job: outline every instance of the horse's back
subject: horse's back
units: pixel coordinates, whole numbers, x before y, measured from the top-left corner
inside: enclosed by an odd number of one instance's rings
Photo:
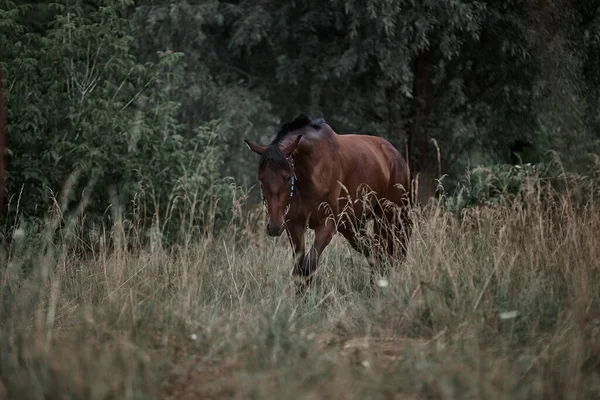
[[[352,171],[352,174],[362,175],[362,180],[371,180],[375,178],[384,182],[387,190],[392,185],[402,185],[407,187],[409,182],[407,163],[399,152],[390,142],[383,138],[376,136],[354,134],[338,135],[339,141],[341,145],[340,152],[347,154],[346,169]]]
[[[409,183],[407,163],[397,149],[388,141],[382,137],[360,134],[337,134],[328,124],[323,124],[320,130],[304,130],[301,145],[309,150],[315,168],[321,172],[314,188],[321,193],[329,192],[333,187],[339,187],[330,195],[345,197],[347,191],[352,197],[359,196],[358,190],[364,188],[376,194],[378,198],[385,198],[399,204]],[[342,183],[345,189],[340,188],[338,182]]]

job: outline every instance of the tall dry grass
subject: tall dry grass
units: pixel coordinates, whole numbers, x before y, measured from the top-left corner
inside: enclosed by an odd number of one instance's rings
[[[471,209],[460,218],[446,213],[440,205],[415,210],[415,222],[406,263],[394,266],[388,280],[372,291],[367,263],[338,236],[324,252],[316,287],[300,299],[290,289],[291,255],[286,238],[266,238],[260,212],[247,215],[236,205],[235,221],[221,233],[194,233],[181,245],[165,251],[158,243],[141,247],[135,221],[121,221],[92,235],[77,232],[76,225],[50,222],[47,233],[32,239],[17,229],[8,251],[8,265],[0,273],[0,399],[77,399],[230,398],[359,399],[372,398],[483,399],[600,398],[600,207],[592,201],[582,205],[568,191],[545,201],[540,192],[551,190],[533,185],[515,200],[494,208]]]

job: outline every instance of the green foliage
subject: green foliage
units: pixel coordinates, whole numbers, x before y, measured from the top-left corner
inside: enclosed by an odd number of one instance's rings
[[[194,55],[185,66],[186,81],[176,95],[185,101],[183,120],[188,121],[191,114],[200,119],[218,113],[231,128],[231,159],[240,160],[241,167],[234,175],[239,178],[248,177],[251,155],[244,152],[241,139],[250,135],[263,142],[269,139],[277,122],[271,115],[287,119],[300,112],[322,115],[340,132],[359,131],[387,137],[404,152],[408,136],[423,138],[428,164],[435,163],[436,155],[428,139],[435,138],[441,150],[441,168],[455,179],[469,162],[469,157],[476,152],[484,152],[493,163],[509,162],[512,144],[517,140],[541,144],[540,152],[547,150],[539,140],[539,124],[533,107],[540,95],[534,86],[539,78],[539,59],[534,56],[534,43],[531,39],[532,9],[522,2],[499,3],[492,1],[428,1],[416,3],[402,0],[384,1],[337,1],[325,3],[308,0],[290,3],[241,1],[232,3],[215,0],[202,0],[191,5],[186,2],[163,4],[152,1],[141,1],[133,14],[138,33],[136,43],[138,52],[143,55],[165,46]],[[414,148],[417,140],[408,142],[410,154],[423,150]]]
[[[559,176],[554,165],[550,164],[538,163],[540,164],[525,164],[519,165],[499,164],[486,167],[479,167],[468,169],[465,175],[460,181],[456,193],[445,198],[445,207],[447,211],[459,215],[463,210],[474,207],[492,207],[507,204],[513,204],[516,197],[522,194],[533,186],[549,184]]]
[[[547,3],[452,0],[415,2],[403,0],[261,2],[208,0],[194,1],[117,0],[18,2],[0,0],[0,50],[8,91],[8,154],[7,189],[12,211],[38,218],[46,211],[72,173],[75,177],[61,210],[73,210],[82,198],[87,202],[89,219],[104,218],[109,203],[122,205],[125,215],[141,212],[141,200],[155,203],[144,211],[145,218],[170,236],[181,222],[172,219],[180,205],[199,207],[194,213],[200,226],[209,205],[199,200],[216,191],[224,196],[217,207],[224,216],[231,189],[219,177],[231,174],[239,185],[254,180],[256,158],[243,144],[244,137],[267,143],[280,122],[300,112],[323,116],[339,132],[362,132],[386,137],[407,155],[414,173],[428,167],[432,175],[445,174],[446,190],[465,187],[459,181],[467,165],[538,164],[549,150],[556,150],[565,162],[565,169],[585,172],[600,147],[597,112],[600,87],[595,71],[599,68],[598,1],[580,2],[565,0]]]
[[[185,53],[186,57],[174,67],[174,71],[180,79],[166,87],[170,98],[181,104],[176,116],[184,129],[181,134],[186,137],[192,136],[196,126],[210,120],[220,119],[222,139],[227,143],[228,150],[224,155],[222,172],[240,180],[245,178],[256,179],[248,173],[254,169],[256,160],[250,155],[242,139],[258,135],[266,142],[279,121],[272,113],[273,104],[268,101],[269,90],[251,76],[244,73],[245,67],[230,65],[227,54],[232,48],[221,37],[221,31],[229,29],[227,25],[233,22],[224,12],[218,1],[196,1],[192,3],[185,1],[161,2],[143,0],[137,2],[131,18],[135,38],[132,42],[132,49],[141,60],[152,60],[157,49],[170,49]]]
[[[165,46],[191,55],[181,67],[186,78],[174,95],[184,103],[179,118],[186,122],[220,117],[229,128],[227,138],[230,147],[225,170],[238,178],[252,178],[253,157],[243,148],[241,139],[249,136],[266,143],[279,121],[301,112],[324,116],[338,132],[365,132],[386,137],[409,157],[414,172],[426,165],[438,171],[438,157],[430,138],[435,139],[440,152],[440,167],[449,187],[455,186],[466,167],[481,159],[484,164],[516,163],[514,152],[523,159],[517,162],[539,163],[549,149],[559,151],[569,166],[581,171],[589,161],[579,155],[596,150],[599,139],[593,128],[598,88],[593,72],[598,59],[596,2],[579,3],[569,0],[540,4],[523,2],[469,1],[334,1],[326,3],[307,0],[292,2],[267,2],[204,0],[192,3],[140,0],[132,16],[136,29],[136,51],[143,56]]]
[[[136,211],[132,206],[140,191],[152,191],[152,212],[147,213],[148,221],[174,213],[175,204],[169,201],[179,180],[179,190],[207,193],[213,185],[221,185],[219,171],[225,148],[218,141],[221,130],[216,122],[198,125],[192,138],[184,138],[177,117],[179,104],[171,100],[165,87],[177,84],[178,77],[174,69],[184,54],[170,51],[158,52],[158,63],[140,63],[131,52],[129,22],[123,15],[128,1],[106,0],[97,8],[84,8],[82,2],[60,2],[48,4],[49,25],[40,33],[32,32],[20,22],[19,16],[26,16],[31,7],[6,3],[2,21],[0,51],[3,55],[6,80],[8,116],[7,124],[8,148],[7,193],[11,200],[10,212],[17,212],[25,218],[41,218],[56,197],[63,215],[85,202],[87,221],[98,221],[105,215],[109,204],[123,207],[112,216]],[[67,196],[59,196],[61,189]]]

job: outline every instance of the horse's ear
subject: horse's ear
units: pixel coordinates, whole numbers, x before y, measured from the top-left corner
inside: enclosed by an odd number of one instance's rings
[[[261,146],[250,142],[248,140],[244,140],[248,148],[259,155],[262,155],[265,151],[266,147]]]
[[[283,154],[286,158],[293,154],[294,152],[297,148],[302,137],[302,135],[298,135],[294,141],[290,144],[281,150]]]

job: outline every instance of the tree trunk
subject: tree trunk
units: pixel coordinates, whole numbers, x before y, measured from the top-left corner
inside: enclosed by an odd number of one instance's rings
[[[4,212],[5,176],[5,132],[6,110],[5,106],[4,85],[4,78],[2,69],[0,66],[0,221],[4,221]]]
[[[388,137],[391,143],[400,150],[401,154],[405,150],[400,148],[400,139],[403,134],[402,117],[401,112],[402,108],[401,103],[399,100],[399,89],[398,85],[394,85],[387,88],[386,93],[387,98],[388,120]]]
[[[436,159],[431,156],[428,129],[428,124],[433,108],[433,87],[429,70],[431,50],[417,56],[414,62],[413,108],[411,111],[412,117],[408,123],[408,161],[411,173],[411,180],[413,187],[413,198],[415,202],[426,204],[434,196],[436,187]]]

